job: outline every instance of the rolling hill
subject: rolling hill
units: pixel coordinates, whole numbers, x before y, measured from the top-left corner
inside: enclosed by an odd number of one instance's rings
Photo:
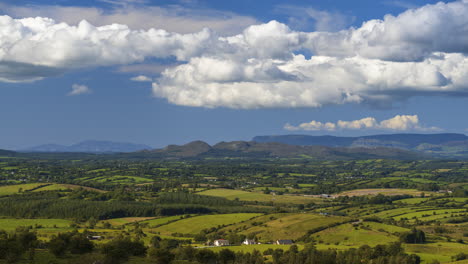
[[[41,145],[21,150],[21,152],[72,152],[95,153],[110,153],[129,152],[133,152],[142,150],[147,149],[152,149],[149,146],[141,144],[125,143],[119,142],[105,141],[90,140],[67,146],[55,144],[49,144]]]
[[[158,149],[149,151],[147,150],[139,153],[149,156],[161,158],[262,158],[295,158],[326,159],[366,159],[379,158],[402,159],[413,159],[421,158],[422,156],[410,151],[400,149],[381,147],[372,148],[352,147],[305,146],[291,145],[273,142],[261,143],[250,141],[251,142],[243,141],[221,142],[211,146],[205,142],[201,141],[196,141],[183,145],[170,145],[162,149]]]
[[[405,150],[414,151],[435,156],[450,157],[464,157],[468,156],[468,137],[463,134],[446,133],[442,134],[399,134],[377,135],[354,137],[317,136],[301,135],[258,136],[253,138],[253,142],[266,143],[274,143],[272,142],[301,146],[318,146],[356,148],[395,148]]]

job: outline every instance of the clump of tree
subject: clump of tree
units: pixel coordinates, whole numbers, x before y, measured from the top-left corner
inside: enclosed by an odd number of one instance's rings
[[[67,253],[76,254],[83,254],[87,253],[92,252],[94,248],[94,244],[90,241],[85,233],[81,233],[74,231],[75,232],[64,233],[60,233],[52,238],[48,244],[49,251],[57,257],[64,257]]]
[[[147,249],[143,242],[139,240],[133,240],[129,237],[119,237],[101,246],[101,253],[103,253],[105,257],[104,259],[104,263],[113,264],[121,263],[129,259],[130,256],[145,256]]]
[[[36,234],[24,228],[19,228],[16,232],[12,233],[8,233],[4,230],[0,230],[0,260],[4,260],[8,263],[14,263],[18,261],[27,253],[29,261],[34,261],[35,252],[35,248],[38,242]]]
[[[400,241],[406,243],[415,244],[424,243],[426,242],[426,238],[425,234],[422,230],[418,230],[414,228],[409,232],[406,232],[401,234],[400,237]]]

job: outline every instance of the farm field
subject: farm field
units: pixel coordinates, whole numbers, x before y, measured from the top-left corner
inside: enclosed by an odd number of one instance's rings
[[[335,197],[344,196],[351,196],[349,197],[356,196],[377,195],[377,194],[392,195],[405,195],[405,194],[409,195],[420,196],[422,192],[417,190],[411,189],[357,189],[355,190],[347,191],[339,193],[334,195]]]
[[[3,195],[9,195],[18,193],[21,191],[27,191],[46,184],[38,183],[30,183],[28,184],[22,184],[14,185],[0,186],[0,196]]]
[[[400,239],[393,233],[400,233],[409,231],[409,229],[371,222],[364,222],[354,225],[349,223],[330,228],[313,234],[314,239],[320,243],[339,245],[350,247],[358,247],[364,245],[375,246],[379,244],[387,244],[392,242],[396,242]]]
[[[258,244],[256,245],[244,245],[238,246],[218,247],[211,247],[210,249],[216,252],[218,252],[223,249],[228,249],[237,252],[251,253],[255,250],[257,250],[261,252],[263,252],[268,249],[274,249],[272,250],[278,249],[287,250],[292,246],[288,245],[284,245],[264,244]],[[304,247],[300,244],[297,248],[301,249]]]
[[[107,222],[114,226],[119,226],[128,224],[133,223],[147,221],[151,219],[154,219],[154,217],[126,217],[124,218],[117,218],[101,221],[101,225],[102,224],[105,222]]]
[[[318,228],[325,227],[329,225],[344,221],[346,221],[346,218],[318,215],[320,214],[276,214],[272,215],[269,215],[258,217],[244,223],[231,226],[223,229],[227,231],[231,230],[245,235],[254,233],[259,240],[264,242],[273,241],[280,239],[290,239],[294,240],[306,235],[307,231]]]
[[[393,217],[395,220],[401,220],[402,218],[411,219],[416,218],[414,217],[430,220],[442,218],[449,216],[454,213],[464,212],[468,212],[464,209],[441,209],[437,210],[431,210],[421,211],[410,213],[408,213],[400,215]]]
[[[468,252],[468,245],[464,244],[457,243],[437,242],[439,243],[421,244],[411,244],[405,245],[405,249],[409,252],[417,254],[421,256],[424,261],[425,259],[428,263],[434,259],[442,262],[451,262],[451,257],[455,255],[460,253],[464,253]]]
[[[212,189],[197,193],[197,194],[204,195],[222,197],[232,200],[234,200],[237,198],[242,201],[255,201],[262,202],[285,203],[301,204],[305,203],[316,202],[319,200],[312,197],[308,197],[301,195],[289,195],[285,194],[283,195],[265,194],[258,192],[250,192],[237,190],[223,189]]]
[[[229,225],[245,221],[260,215],[260,214],[241,213],[239,214],[229,214],[211,215],[197,216],[180,220],[166,225],[161,226],[155,229],[154,230],[164,235],[169,235],[174,233],[189,234],[195,235],[201,232],[202,230],[225,225]]]
[[[170,222],[180,220],[187,216],[193,216],[191,215],[182,216],[176,215],[178,216],[173,216],[158,218],[147,220],[142,221],[141,223],[144,224],[148,224],[149,227],[152,227],[166,224]]]
[[[7,236],[29,231],[36,235],[40,247],[36,248],[36,263],[84,263],[90,258],[101,259],[107,255],[102,249],[123,239],[128,243],[139,243],[147,250],[145,254],[129,257],[122,264],[151,263],[155,250],[182,258],[188,254],[232,254],[239,257],[257,250],[264,264],[272,264],[272,251],[287,257],[290,246],[270,244],[277,240],[292,240],[298,251],[314,246],[320,252],[347,252],[353,254],[351,249],[392,245],[400,242],[406,253],[416,254],[423,259],[422,264],[432,264],[433,260],[449,264],[455,257],[463,258],[468,240],[468,192],[465,188],[468,174],[468,162],[364,160],[360,161],[307,161],[282,159],[254,160],[230,159],[197,161],[120,159],[114,160],[105,156],[100,160],[77,158],[69,161],[65,159],[37,160],[0,159],[0,201],[0,228],[6,231]],[[64,234],[90,241],[95,246],[91,253],[76,256],[67,251],[64,256],[54,256],[49,249]],[[214,247],[214,240],[229,239],[231,246]],[[260,241],[260,245],[240,245],[246,239]],[[28,263],[28,255],[25,251],[16,263]],[[411,240],[413,233],[420,241]],[[0,253],[0,264],[4,263]]]

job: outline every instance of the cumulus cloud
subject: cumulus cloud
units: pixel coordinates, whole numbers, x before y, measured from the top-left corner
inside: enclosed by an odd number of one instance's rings
[[[259,23],[254,17],[239,15],[231,12],[208,9],[202,9],[195,7],[186,7],[182,5],[154,6],[148,5],[142,5],[148,1],[122,1],[106,0],[105,2],[111,4],[111,8],[106,10],[94,7],[43,5],[13,6],[15,5],[0,4],[0,10],[13,17],[21,18],[24,17],[47,17],[52,19],[70,24],[78,24],[80,21],[85,20],[97,26],[103,26],[116,23],[127,25],[131,29],[141,29],[148,30],[152,28],[163,29],[167,31],[181,33],[196,33],[208,27],[224,35],[237,34],[241,32],[247,26]]]
[[[0,81],[30,81],[85,67],[143,65],[151,58],[174,58],[175,63],[166,67],[152,82],[153,96],[164,98],[174,104],[199,107],[259,108],[268,107],[318,107],[329,104],[362,103],[385,103],[417,96],[438,94],[464,96],[468,94],[468,1],[457,1],[449,3],[439,3],[405,11],[397,16],[387,15],[381,20],[369,20],[360,27],[333,32],[303,32],[293,30],[286,25],[275,21],[247,27],[241,33],[228,36],[206,29],[193,33],[181,34],[160,29],[132,30],[128,26],[116,24],[95,26],[85,21],[70,25],[47,18],[34,18],[14,19],[8,16],[0,17]],[[314,56],[306,57],[301,51],[307,51]]]
[[[138,75],[140,76],[136,76],[130,79],[133,81],[140,82],[152,82],[152,79],[150,77],[143,75]]]
[[[74,84],[72,85],[72,89],[68,94],[68,96],[73,96],[85,94],[90,94],[92,91],[89,87],[85,85]]]
[[[280,5],[275,8],[276,13],[284,14],[288,16],[288,25],[293,28],[301,30],[305,30],[313,28],[317,31],[325,31],[332,32],[342,30],[348,27],[355,19],[354,17],[346,15],[336,11],[335,12],[331,12],[308,7],[289,5]]]
[[[340,120],[335,123],[331,122],[323,123],[315,120],[294,126],[288,123],[283,128],[290,131],[300,131],[298,130],[312,131],[327,130],[325,131],[346,130],[386,130],[407,131],[411,130],[418,131],[439,131],[442,129],[435,127],[426,127],[421,125],[417,115],[396,115],[395,117],[378,122],[374,117],[368,117],[357,120],[345,121]]]

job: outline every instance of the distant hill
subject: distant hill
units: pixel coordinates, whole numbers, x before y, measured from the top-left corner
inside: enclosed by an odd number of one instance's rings
[[[416,151],[438,156],[457,157],[463,157],[468,154],[468,138],[465,134],[446,133],[441,134],[399,134],[377,135],[354,137],[317,136],[301,135],[258,136],[253,138],[253,141],[261,143],[270,143],[274,142],[293,145],[304,146],[312,146],[345,147],[376,148],[380,147],[395,148],[406,150]]]
[[[353,148],[339,147],[315,146],[305,146],[291,145],[274,142],[260,143],[252,141],[251,142],[243,141],[221,142],[212,146],[202,141],[196,141],[183,145],[170,145],[162,149],[140,151],[140,154],[160,158],[251,158],[305,158],[321,160],[330,159],[364,159],[379,158],[402,159],[415,159],[422,158],[422,156],[413,152],[404,150],[381,147],[373,148],[365,148],[357,147]]]
[[[146,149],[151,149],[151,147],[146,145],[140,144],[127,143],[106,141],[88,140],[90,141],[85,141],[69,146],[60,145],[54,144],[47,144],[21,150],[21,152],[72,152],[95,153],[110,153],[131,152],[140,151]]]
[[[7,157],[12,156],[13,156],[17,153],[13,151],[0,149],[0,156],[9,156]]]

